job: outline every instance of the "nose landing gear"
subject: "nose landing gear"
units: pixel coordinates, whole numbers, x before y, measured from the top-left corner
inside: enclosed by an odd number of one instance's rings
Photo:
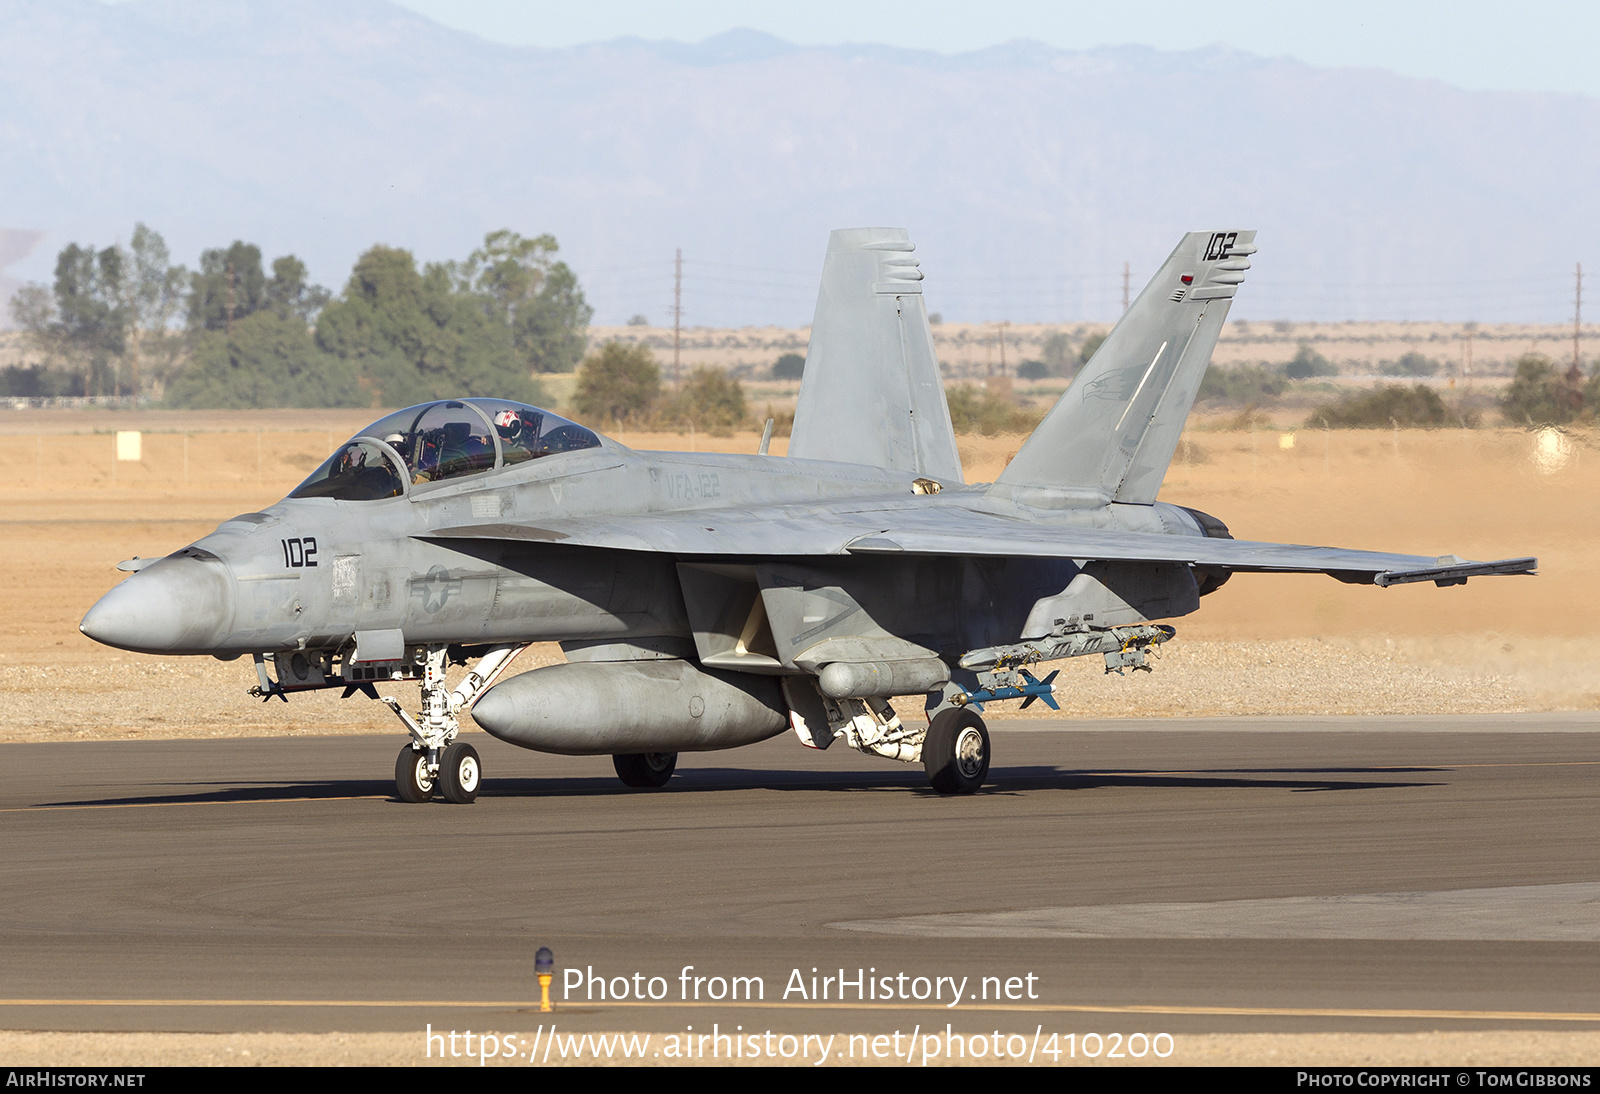
[[[448,650],[447,646],[430,646],[418,652],[422,665],[421,695],[422,703],[418,718],[413,718],[394,697],[381,698],[404,724],[413,739],[401,751],[396,762],[396,796],[403,803],[422,803],[431,800],[436,789],[447,802],[467,805],[475,800],[482,782],[482,763],[474,747],[456,739],[459,731],[458,715],[499,675],[525,644],[492,647],[452,692],[444,687]]]
[[[446,748],[440,757],[439,772],[442,793],[446,801],[455,804],[469,804],[476,799],[481,777],[481,768],[478,755],[472,745],[456,740]]]
[[[417,749],[413,744],[409,743],[402,747],[396,762],[396,787],[398,800],[408,803],[423,803],[432,799],[435,783],[427,751]]]
[[[430,801],[437,790],[447,802],[454,804],[469,804],[475,800],[481,783],[481,760],[471,744],[455,741],[438,753],[436,761],[430,759],[430,751],[418,749],[414,744],[403,745],[396,762],[396,781],[397,797],[405,803],[424,803]]]

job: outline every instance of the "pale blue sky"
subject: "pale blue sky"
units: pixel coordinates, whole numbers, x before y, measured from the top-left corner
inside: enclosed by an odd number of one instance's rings
[[[397,0],[439,22],[506,44],[560,47],[630,35],[693,42],[738,26],[763,30],[797,44],[877,43],[949,53],[966,51],[1017,38],[1033,38],[1065,49],[1137,43],[1165,50],[1182,50],[1221,42],[1259,55],[1292,57],[1317,66],[1377,67],[1473,89],[1548,91],[1600,95],[1600,3],[1565,0],[1524,0],[1514,3],[1473,0],[1345,0],[1339,3],[1305,3],[1292,0],[1130,0],[1120,3],[1031,0],[870,0],[809,0],[803,3],[755,3],[748,0],[588,0],[581,4],[535,0]]]

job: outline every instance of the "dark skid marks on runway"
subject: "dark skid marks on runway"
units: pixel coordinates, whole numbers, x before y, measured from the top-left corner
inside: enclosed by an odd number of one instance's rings
[[[991,782],[978,794],[986,796],[1055,790],[1076,791],[1140,787],[1204,789],[1282,789],[1305,792],[1394,789],[1445,785],[1441,782],[1316,779],[1309,776],[1321,774],[1393,774],[1399,771],[1434,771],[1438,768],[1348,768],[1306,769],[1300,779],[1262,778],[1267,774],[1294,774],[1286,769],[1231,769],[1226,772],[1165,772],[1130,770],[1081,770],[1042,765],[991,769]],[[890,790],[932,795],[911,772],[783,770],[755,770],[719,767],[683,770],[659,793],[672,796],[745,790],[838,794]],[[367,780],[331,780],[291,784],[269,783],[224,785],[218,782],[201,783],[217,789],[196,792],[44,801],[28,806],[35,809],[210,804],[272,803],[352,799],[397,801],[390,783]],[[630,791],[606,777],[504,777],[483,782],[485,796],[500,798],[570,798],[630,796]]]
[[[1444,785],[1436,782],[1316,779],[1308,776],[1324,773],[1314,769],[1306,772],[1307,779],[1280,779],[1257,777],[1247,769],[1232,774],[1195,772],[1169,773],[1157,772],[1086,770],[1035,768],[1009,768],[991,772],[994,793],[1057,789],[1087,790],[1129,787],[1207,789],[1285,789],[1296,792],[1311,792],[1395,789]],[[1352,773],[1362,773],[1363,769],[1340,769]],[[1259,774],[1278,774],[1280,768]]]

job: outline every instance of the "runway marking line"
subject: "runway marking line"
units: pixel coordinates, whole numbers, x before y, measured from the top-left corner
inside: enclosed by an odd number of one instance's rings
[[[44,805],[0,808],[0,813],[89,810],[186,806],[274,804],[297,802],[320,801],[393,800],[389,795],[352,795],[348,796],[312,796],[277,798],[246,799],[223,801],[134,802],[72,805]]]
[[[1589,1022],[1600,1023],[1600,1013],[1395,1009],[1053,1004],[972,1004],[951,1008],[943,1004],[734,1002],[583,1001],[557,1005],[556,1013],[566,1010],[587,1013],[607,1009],[753,1009],[831,1011],[970,1011],[1030,1013],[1134,1014],[1178,1016],[1312,1017]],[[29,1006],[96,1007],[273,1007],[539,1010],[539,1000],[511,1001],[430,1000],[413,1001],[381,1000],[117,999],[0,999],[0,1008]]]
[[[1307,775],[1322,774],[1353,774],[1384,771],[1425,773],[1428,768],[1460,770],[1465,769],[1567,766],[1600,766],[1600,761],[1555,761],[1464,764],[1446,762],[1432,764],[1370,765],[1357,770],[1345,769],[1322,771],[1307,769],[1281,769],[1271,773],[1280,775],[1297,774]],[[1239,775],[1260,774],[1252,769],[1222,769],[1128,770],[1087,770],[1073,774],[1133,777],[1145,776],[1202,775],[1235,774]]]

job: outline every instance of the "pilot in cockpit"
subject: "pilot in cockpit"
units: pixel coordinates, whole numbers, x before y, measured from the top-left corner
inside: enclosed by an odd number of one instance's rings
[[[505,462],[512,465],[535,457],[539,430],[542,420],[542,415],[512,408],[504,408],[495,413],[493,420],[502,443]]]

